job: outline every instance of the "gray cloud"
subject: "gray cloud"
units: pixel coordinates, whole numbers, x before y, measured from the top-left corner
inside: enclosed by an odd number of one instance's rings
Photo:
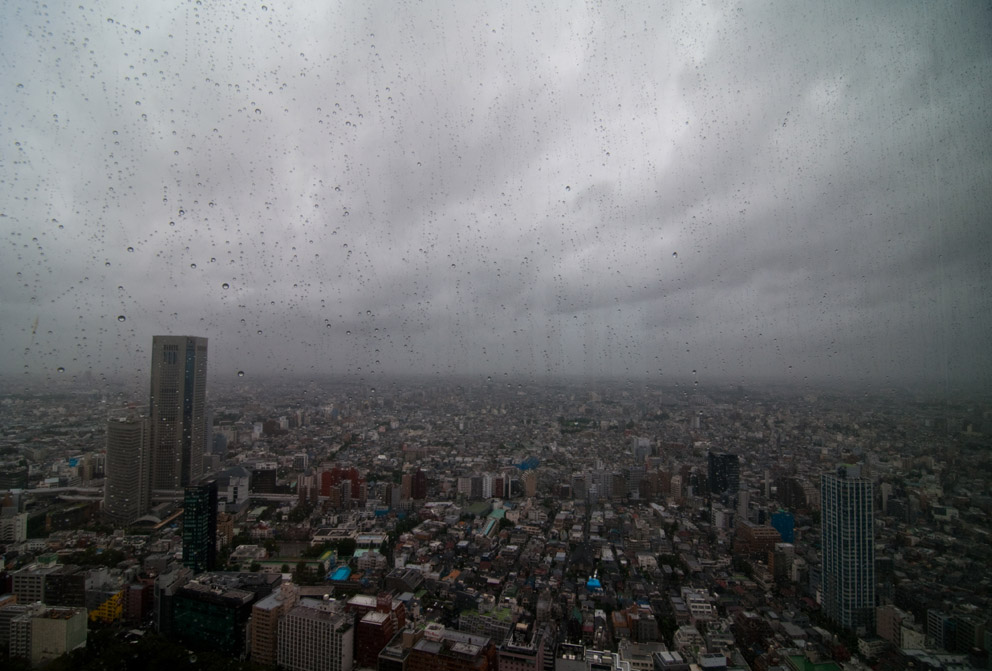
[[[864,383],[989,384],[990,357],[989,208],[992,59],[989,11],[969,3],[934,11],[922,3],[789,5],[578,7],[565,3],[510,9],[409,3],[385,12],[348,4],[131,6],[105,3],[54,9],[39,4],[4,9],[0,85],[2,223],[0,333],[8,344],[4,376],[103,373],[143,379],[151,334],[181,331],[211,338],[211,376],[285,371],[304,375],[433,372],[522,377],[583,373],[669,380],[771,378]]]

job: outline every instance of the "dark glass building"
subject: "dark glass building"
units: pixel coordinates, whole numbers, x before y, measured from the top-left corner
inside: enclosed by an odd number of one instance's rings
[[[216,480],[212,480],[203,484],[185,488],[183,534],[183,565],[197,573],[214,570],[216,561],[217,503],[218,493]]]
[[[740,468],[737,454],[708,452],[708,483],[711,494],[722,494],[726,492],[736,492],[739,488]]]

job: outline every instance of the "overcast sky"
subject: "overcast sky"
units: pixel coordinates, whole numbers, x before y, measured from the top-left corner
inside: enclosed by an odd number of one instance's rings
[[[504,379],[589,374],[664,381],[777,379],[886,385],[909,380],[944,389],[964,384],[988,388],[992,374],[992,102],[992,9],[988,3],[739,2],[535,3],[332,2],[6,2],[0,10],[0,330],[3,376],[147,375],[152,334],[208,336],[211,380],[284,371],[302,375],[359,374],[373,381],[391,373],[457,373]]]

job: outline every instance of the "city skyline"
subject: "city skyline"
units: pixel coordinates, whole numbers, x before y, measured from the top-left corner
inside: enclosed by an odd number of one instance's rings
[[[578,660],[582,669],[657,661],[673,671],[693,664],[714,671],[773,668],[869,669],[948,671],[987,667],[992,579],[985,570],[990,556],[989,438],[992,414],[988,403],[856,394],[782,393],[736,386],[688,393],[644,385],[459,385],[433,380],[359,394],[354,385],[244,384],[211,389],[215,433],[225,448],[203,459],[209,483],[154,493],[152,513],[133,524],[107,523],[102,507],[114,476],[109,400],[93,390],[3,396],[0,477],[11,492],[3,496],[3,557],[8,595],[0,595],[0,620],[23,627],[7,652],[24,658],[36,630],[25,628],[30,609],[82,617],[75,644],[52,648],[80,669],[105,668],[121,648],[139,664],[173,657],[201,669],[245,669],[267,661],[313,660],[315,640],[298,636],[297,606],[320,604],[346,634],[323,661],[346,668],[438,667],[453,655],[477,669],[536,668]]]

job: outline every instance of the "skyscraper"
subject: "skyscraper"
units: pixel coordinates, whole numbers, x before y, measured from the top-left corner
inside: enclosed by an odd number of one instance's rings
[[[726,492],[737,492],[739,488],[740,474],[740,468],[737,454],[708,452],[708,471],[707,476],[710,492],[714,494],[722,494]]]
[[[183,565],[197,573],[214,570],[216,561],[217,509],[218,490],[216,480],[211,480],[205,484],[185,487],[183,522]]]
[[[152,350],[150,406],[150,417],[152,432],[151,489],[177,490],[193,483],[201,475],[206,427],[205,411],[206,399],[207,338],[180,336],[154,336]]]
[[[108,420],[106,446],[106,473],[103,514],[109,523],[116,526],[128,526],[147,512],[150,504],[149,489],[149,478],[151,435],[149,418],[137,410],[131,409],[111,416]]]
[[[871,481],[861,477],[860,467],[855,465],[840,466],[836,472],[821,475],[822,600],[824,613],[840,626],[855,630],[863,627],[873,632],[875,593],[873,489]]]

